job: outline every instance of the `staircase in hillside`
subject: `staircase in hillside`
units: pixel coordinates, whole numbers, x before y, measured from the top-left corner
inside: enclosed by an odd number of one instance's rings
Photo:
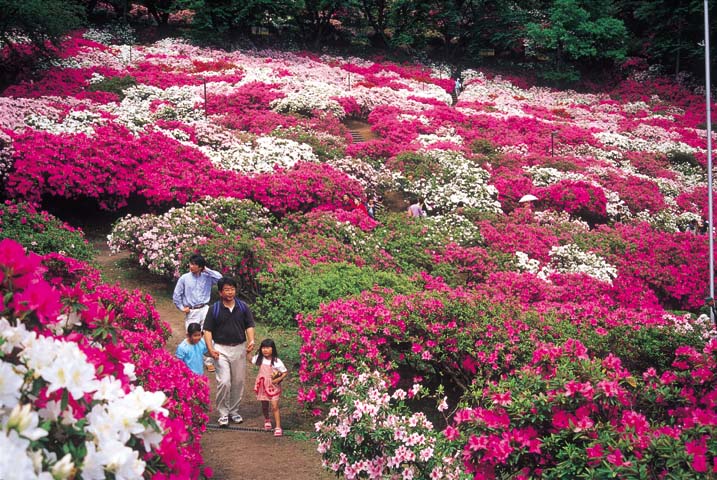
[[[366,141],[362,133],[356,130],[350,129],[349,132],[351,134],[353,143],[361,143]]]
[[[455,90],[451,92],[452,101],[452,105],[456,105],[457,101],[458,101],[458,97],[456,94]]]

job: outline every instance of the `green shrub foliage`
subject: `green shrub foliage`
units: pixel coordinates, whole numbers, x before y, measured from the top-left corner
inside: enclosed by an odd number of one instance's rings
[[[42,255],[53,252],[58,252],[63,255],[86,261],[91,260],[96,252],[86,240],[82,231],[72,227],[45,211],[40,211],[28,203],[8,203],[0,204],[0,238],[7,238],[12,239],[20,243],[28,250]]]

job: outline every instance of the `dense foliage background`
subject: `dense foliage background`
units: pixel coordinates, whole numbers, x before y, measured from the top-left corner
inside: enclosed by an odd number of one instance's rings
[[[146,0],[142,2],[83,0],[1,0],[0,5],[0,46],[6,49],[0,62],[8,69],[16,66],[23,51],[12,46],[17,35],[29,38],[34,46],[46,52],[59,35],[83,22],[116,19],[166,26],[171,16],[182,24],[184,34],[211,43],[227,46],[259,41],[269,35],[273,42],[306,46],[370,47],[394,54],[427,55],[461,64],[508,64],[534,70],[538,77],[549,82],[569,82],[617,71],[624,66],[653,65],[672,75],[687,72],[702,76],[704,64],[703,0],[638,1],[634,0],[454,0],[448,1],[408,0]]]

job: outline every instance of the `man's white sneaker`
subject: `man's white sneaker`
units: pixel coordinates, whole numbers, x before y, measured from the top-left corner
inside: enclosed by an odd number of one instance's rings
[[[228,426],[229,422],[229,420],[228,416],[222,416],[218,418],[218,425],[221,426]]]
[[[243,422],[243,420],[242,416],[237,414],[238,415],[232,415],[231,417],[231,421],[238,424]]]

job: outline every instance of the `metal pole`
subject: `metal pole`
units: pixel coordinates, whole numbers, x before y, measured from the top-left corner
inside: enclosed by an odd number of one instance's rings
[[[351,90],[351,79],[350,74],[351,76],[350,70],[348,73],[348,89]]]
[[[203,78],[204,96],[204,115],[206,119],[208,111],[207,102],[207,87],[206,78]]]
[[[714,236],[713,213],[713,171],[712,152],[711,129],[711,95],[710,86],[711,82],[710,75],[709,23],[708,0],[704,0],[704,20],[705,42],[705,74],[706,96],[706,117],[707,139],[707,156],[708,178],[708,193],[709,261],[709,296],[714,299]],[[710,308],[710,318],[712,325],[715,325],[715,317],[714,308]]]
[[[554,155],[554,140],[555,132],[553,131],[551,131],[551,157],[555,156]]]

